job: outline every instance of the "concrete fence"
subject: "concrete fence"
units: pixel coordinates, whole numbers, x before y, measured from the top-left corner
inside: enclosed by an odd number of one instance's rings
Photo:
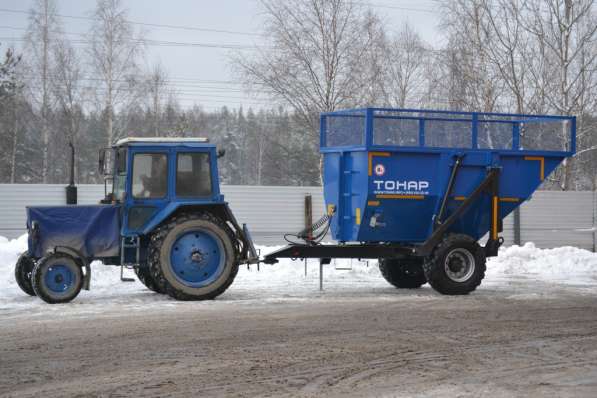
[[[243,186],[222,186],[222,190],[240,223],[248,223],[257,244],[282,244],[284,232],[297,232],[303,228],[305,215],[304,201],[305,195],[311,195],[313,204],[313,220],[317,219],[325,212],[321,187]],[[521,243],[534,242],[537,246],[546,248],[569,245],[595,251],[595,196],[593,192],[563,192],[539,191],[520,208],[521,220]],[[37,205],[58,205],[66,203],[64,185],[20,184],[0,184],[0,235],[11,238],[17,237],[25,232],[25,207]],[[104,185],[78,185],[79,204],[96,204],[104,195]],[[504,220],[504,236],[507,245],[513,244],[514,230],[512,214]]]

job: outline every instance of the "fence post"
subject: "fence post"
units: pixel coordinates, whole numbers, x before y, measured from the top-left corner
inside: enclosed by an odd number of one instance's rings
[[[514,240],[514,244],[517,245],[521,246],[521,225],[520,212],[520,208],[518,207],[514,210],[513,214]]]
[[[305,229],[310,229],[312,225],[312,198],[311,194],[307,194],[306,196],[305,194],[304,207],[304,219]],[[312,231],[309,230],[307,234],[308,238],[311,239],[312,237]]]

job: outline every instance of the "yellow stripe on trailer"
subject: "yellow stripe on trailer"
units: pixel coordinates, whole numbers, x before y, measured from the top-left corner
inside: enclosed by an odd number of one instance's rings
[[[374,156],[383,157],[389,157],[392,155],[388,152],[369,152],[368,155],[368,175],[371,176],[372,176],[372,168],[373,168],[372,164],[372,160]]]
[[[530,161],[539,161],[540,163],[540,181],[543,181],[545,178],[545,161],[544,157],[538,156],[525,156],[524,159]]]

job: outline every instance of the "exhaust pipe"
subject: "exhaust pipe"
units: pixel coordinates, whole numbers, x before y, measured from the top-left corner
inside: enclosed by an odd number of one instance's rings
[[[70,181],[68,186],[66,186],[66,205],[77,205],[77,188],[74,182],[74,172],[75,152],[75,148],[71,140],[69,143],[71,149],[70,172]]]

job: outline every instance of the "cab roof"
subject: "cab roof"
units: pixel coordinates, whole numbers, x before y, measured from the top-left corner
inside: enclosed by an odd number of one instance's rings
[[[115,146],[121,146],[131,144],[157,144],[161,143],[168,144],[206,144],[210,142],[207,138],[199,137],[127,137],[117,141]]]

